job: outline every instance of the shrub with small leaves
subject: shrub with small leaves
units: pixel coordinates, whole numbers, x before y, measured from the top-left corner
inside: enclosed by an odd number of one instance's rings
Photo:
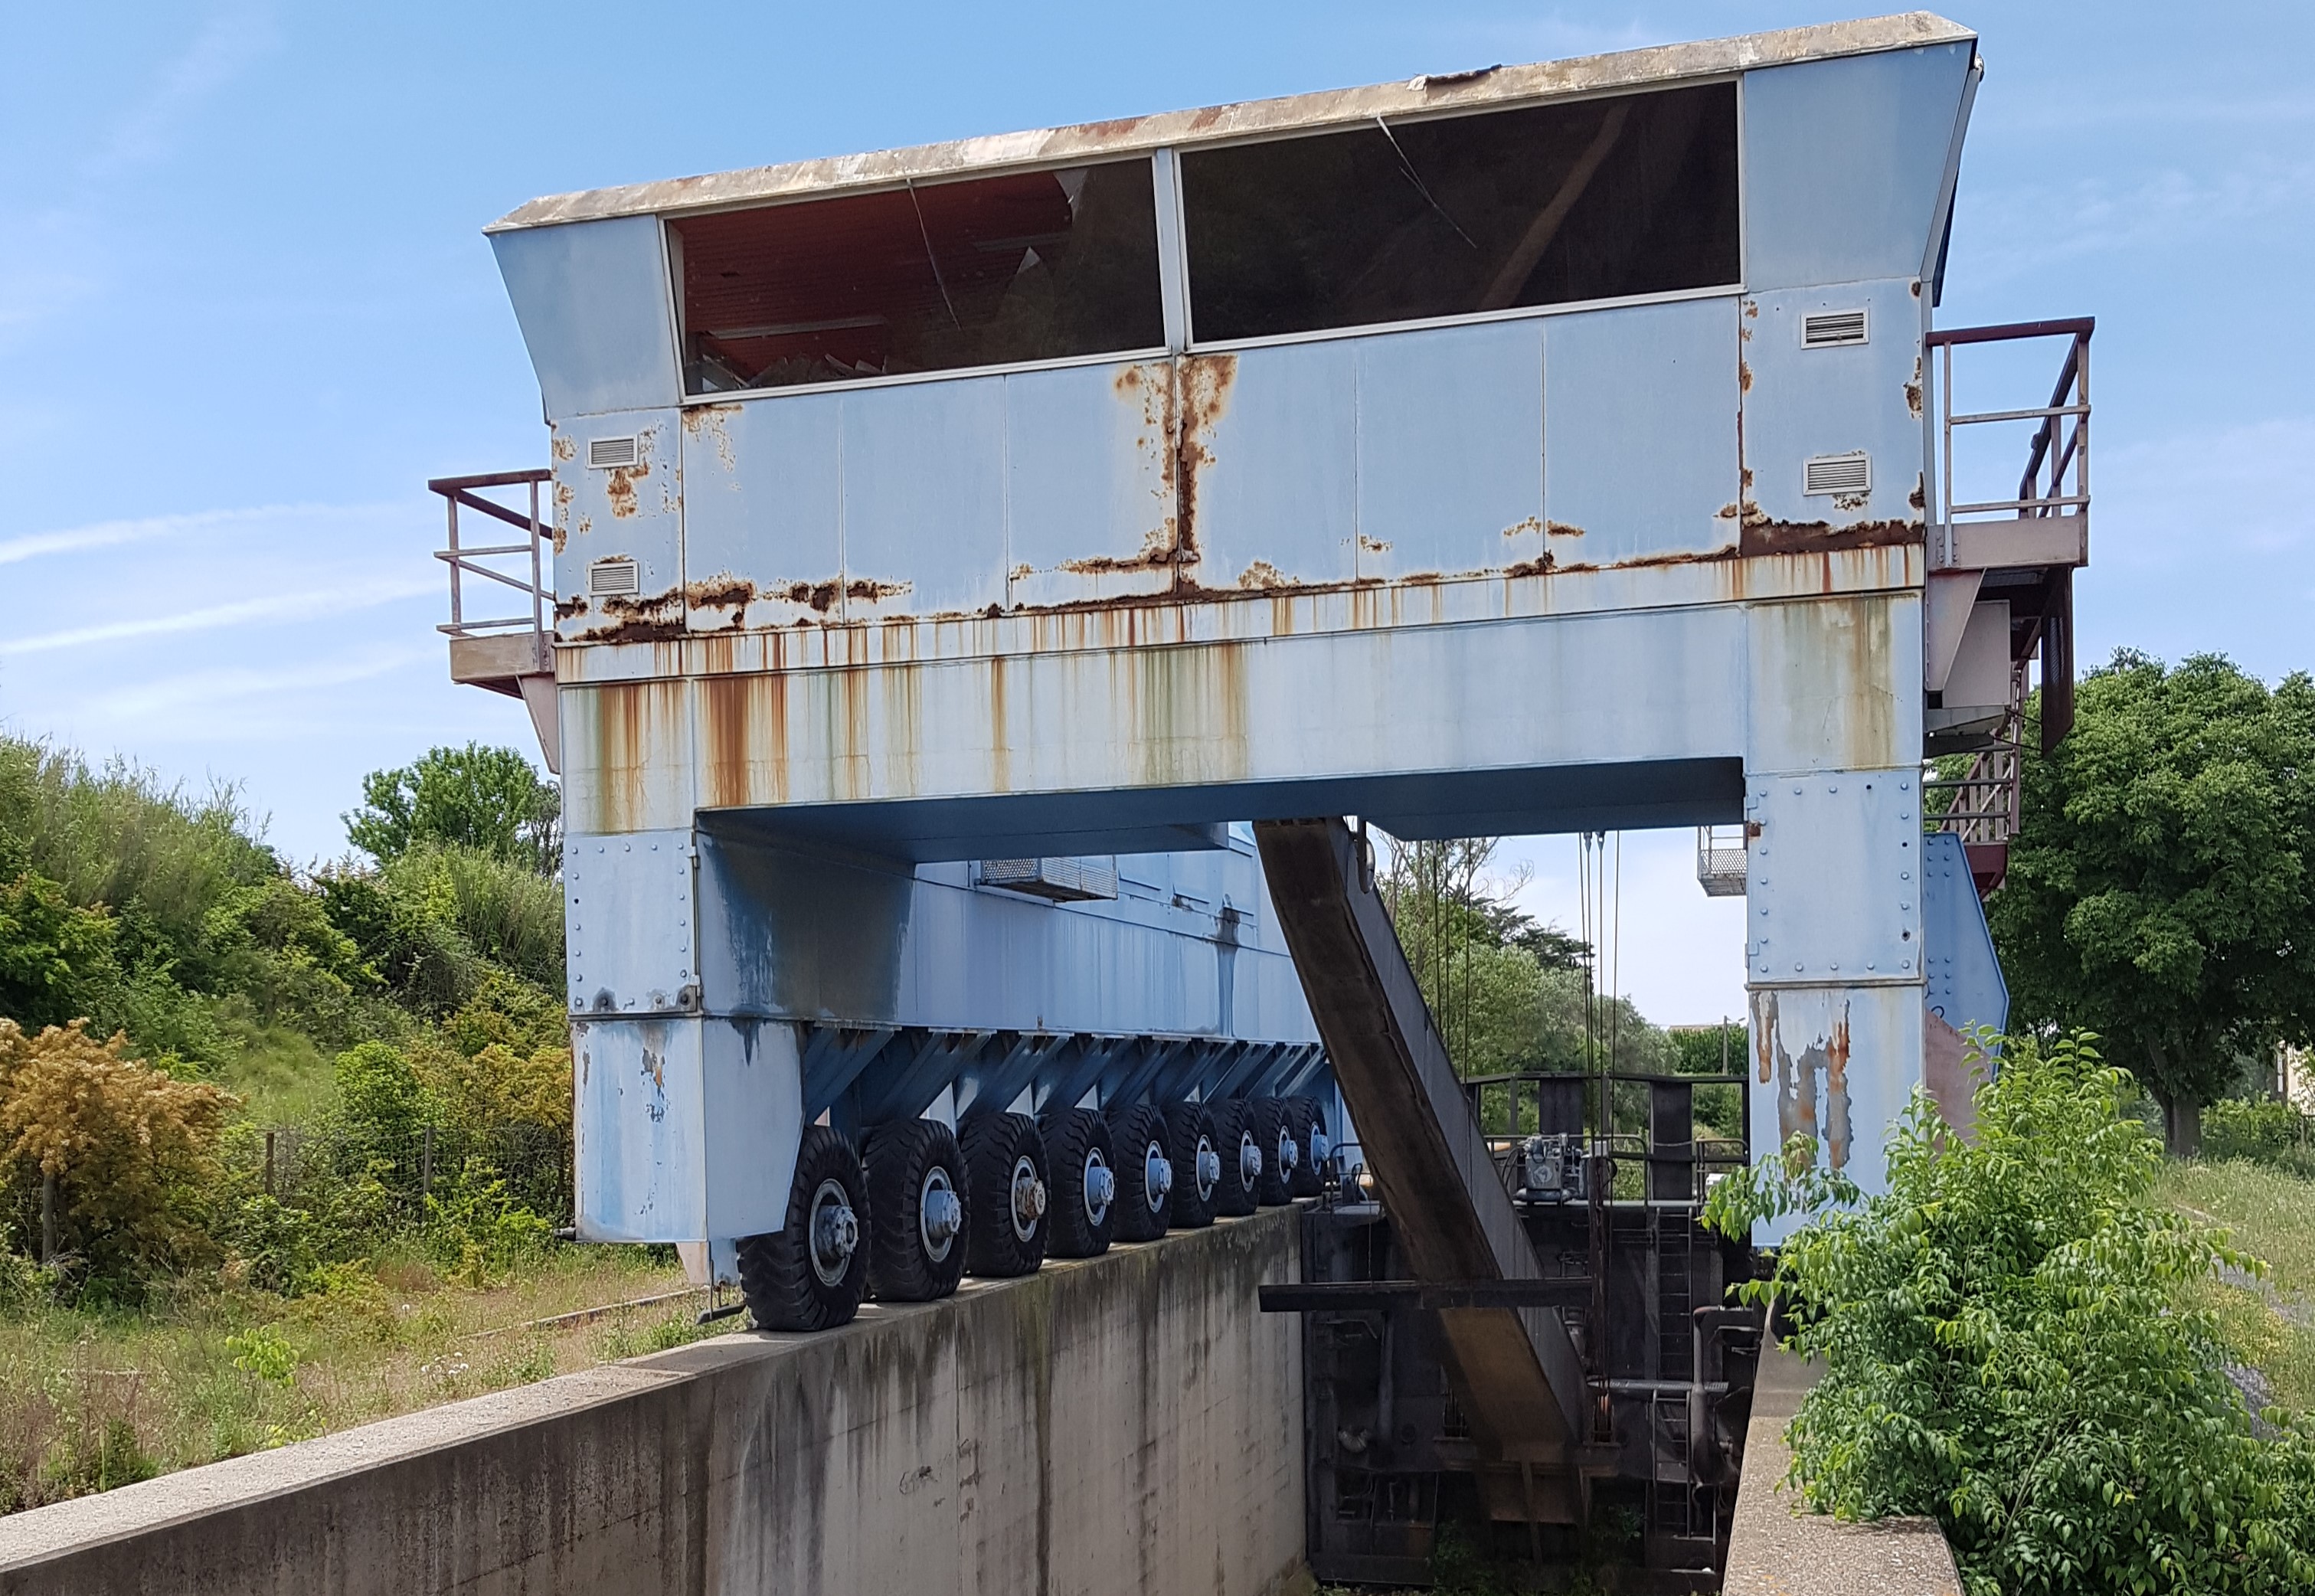
[[[266,1326],[226,1337],[225,1346],[232,1354],[235,1367],[262,1380],[286,1385],[292,1381],[300,1359],[297,1351],[275,1326]]]
[[[2151,1198],[2162,1148],[2124,1109],[2139,1094],[2126,1074],[2105,1066],[2086,1035],[2040,1046],[2027,1036],[2003,1041],[1999,1075],[1977,1092],[1975,1136],[1956,1137],[1918,1093],[1891,1138],[1886,1194],[1865,1198],[1832,1189],[1804,1144],[1719,1185],[1707,1219],[1727,1234],[1742,1234],[1754,1218],[1837,1202],[1779,1248],[1773,1279],[1744,1288],[1756,1302],[1773,1294],[1794,1308],[1791,1347],[1824,1366],[1790,1426],[1794,1479],[1810,1506],[1850,1519],[1933,1514],[1951,1541],[1971,1596],[2094,1592],[2277,1592],[2315,1589],[2315,1432],[2302,1418],[2270,1410],[2262,1431],[2227,1377],[2223,1335],[2201,1289],[2222,1264],[2257,1272],[2258,1264]]]
[[[66,1242],[105,1271],[188,1261],[210,1250],[201,1213],[217,1171],[215,1149],[233,1098],[205,1083],[181,1081],[123,1053],[123,1038],[99,1044],[78,1022],[29,1036],[11,1020],[0,1019],[0,1167],[13,1182],[55,1180]]]

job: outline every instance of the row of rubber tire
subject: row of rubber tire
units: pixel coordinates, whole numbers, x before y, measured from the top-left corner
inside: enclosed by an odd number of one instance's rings
[[[1295,1096],[1136,1105],[1115,1118],[1082,1106],[1039,1117],[991,1111],[966,1115],[954,1132],[936,1119],[903,1120],[874,1128],[861,1147],[828,1124],[808,1126],[801,1141],[785,1228],[738,1243],[740,1281],[754,1323],[766,1330],[815,1331],[849,1323],[864,1299],[897,1302],[929,1301],[953,1294],[963,1274],[1002,1278],[1034,1272],[1045,1257],[1094,1257],[1115,1241],[1144,1241],[1320,1193],[1327,1139],[1323,1111],[1317,1099]],[[946,1213],[953,1233],[929,1219]]]

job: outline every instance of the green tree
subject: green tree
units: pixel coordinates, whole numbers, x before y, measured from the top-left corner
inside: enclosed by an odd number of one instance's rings
[[[345,816],[350,840],[382,863],[392,862],[426,840],[460,846],[518,863],[545,876],[559,869],[560,791],[516,750],[469,743],[463,749],[436,748],[408,767],[373,773],[364,779],[364,806]]]
[[[1380,886],[1396,930],[1450,1055],[1465,1076],[1519,1070],[1575,1070],[1610,1060],[1621,1070],[1664,1068],[1671,1056],[1664,1033],[1644,1018],[1629,1000],[1597,993],[1589,976],[1590,946],[1553,926],[1539,924],[1511,901],[1526,876],[1500,880],[1488,873],[1499,839],[1483,838],[1434,842],[1391,842]]]
[[[2315,680],[2297,672],[2271,690],[2220,656],[2194,656],[2174,669],[2126,650],[2081,682],[2074,731],[2050,756],[2028,756],[2024,773],[2022,828],[2010,847],[2007,881],[1987,909],[2012,996],[2013,1024],[2089,1029],[2101,1035],[2163,1106],[2169,1151],[2188,1157],[2198,1148],[2200,1108],[2226,1090],[2241,1055],[2264,1051],[2278,1039],[2307,1041],[2315,1008]]]

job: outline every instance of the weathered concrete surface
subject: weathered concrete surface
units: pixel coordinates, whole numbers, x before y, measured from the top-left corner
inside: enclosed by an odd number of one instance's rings
[[[852,1327],[817,1336],[732,1335],[0,1520],[0,1596],[102,1592],[180,1596],[454,1592],[477,1596],[908,1592],[912,1596],[1013,1596],[1026,1592],[1274,1596],[1306,1589],[1299,1321],[1256,1312],[1256,1286],[1299,1276],[1298,1211],[1289,1208],[1004,1282],[971,1282],[945,1304],[867,1309]]]
[[[1818,1370],[1770,1343],[1763,1351],[1749,1428],[1723,1596],[1962,1596],[1959,1574],[1949,1547],[1933,1519],[1906,1518],[1853,1524],[1804,1511],[1794,1494],[1780,1485],[1792,1459],[1783,1433]]]

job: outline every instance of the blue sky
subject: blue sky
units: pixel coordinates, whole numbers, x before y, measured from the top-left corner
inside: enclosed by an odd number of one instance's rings
[[[531,745],[519,705],[446,682],[432,475],[544,463],[536,387],[479,228],[521,200],[545,192],[1863,14],[1811,4],[1177,4],[1161,10],[1046,5],[655,8],[582,4],[366,7],[252,4],[39,7],[0,10],[10,44],[0,75],[0,723],[200,785],[234,780],[293,858],[335,855],[362,773],[468,737]],[[2310,246],[2315,244],[2315,6],[2126,4],[1957,6],[1988,63],[1965,164],[1943,324],[2097,315],[2095,556],[2077,598],[2085,660],[2126,643],[2167,657],[2218,649],[2268,678],[2315,663],[2315,521],[2302,478],[2315,451]],[[1697,894],[1683,833],[1627,841],[1620,984],[1663,1019],[1708,1018],[1739,1005],[1741,913]],[[1535,869],[1527,900],[1572,925],[1574,845],[1559,838],[1505,849]]]

